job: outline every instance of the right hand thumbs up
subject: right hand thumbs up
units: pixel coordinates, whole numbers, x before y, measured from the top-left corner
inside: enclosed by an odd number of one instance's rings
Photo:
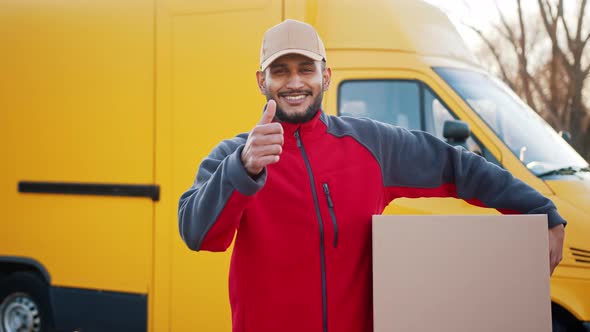
[[[276,102],[272,99],[266,103],[265,109],[261,118],[258,124],[261,125],[268,124],[272,122],[275,116],[276,112]]]
[[[270,99],[267,104],[264,112],[257,126],[253,128],[249,135],[241,155],[241,159],[244,166],[250,176],[256,176],[268,165],[279,161],[279,157],[282,152],[282,146],[284,142],[283,129],[280,123],[272,122],[276,113],[276,102]]]

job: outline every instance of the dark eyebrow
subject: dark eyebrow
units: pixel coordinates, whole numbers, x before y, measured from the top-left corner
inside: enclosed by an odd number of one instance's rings
[[[273,69],[276,68],[286,68],[289,66],[285,63],[274,63],[270,65],[269,68]],[[298,66],[314,66],[316,62],[312,61],[303,61],[298,64]]]
[[[274,63],[270,65],[270,68],[285,67],[289,66],[288,65],[284,63],[278,63],[276,64]]]

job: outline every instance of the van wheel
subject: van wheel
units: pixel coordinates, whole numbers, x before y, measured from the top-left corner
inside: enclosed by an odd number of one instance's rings
[[[28,272],[16,272],[0,279],[0,332],[46,332],[51,330],[52,321],[51,320],[48,290],[48,285],[33,274]]]
[[[552,332],[584,332],[585,330],[580,324],[577,320],[571,318],[563,315],[554,315],[552,321]]]
[[[553,318],[552,323],[552,332],[568,332],[568,328],[567,330],[565,323],[560,320],[556,318]]]

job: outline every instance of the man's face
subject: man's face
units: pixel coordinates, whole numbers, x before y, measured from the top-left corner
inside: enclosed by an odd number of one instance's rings
[[[259,86],[261,93],[265,95],[267,100],[274,99],[277,104],[277,108],[276,117],[281,121],[295,123],[303,123],[308,121],[314,116],[321,106],[324,91],[329,87],[331,72],[329,68],[322,70],[322,63],[298,54],[287,54],[277,59],[263,72],[257,71],[257,77]]]

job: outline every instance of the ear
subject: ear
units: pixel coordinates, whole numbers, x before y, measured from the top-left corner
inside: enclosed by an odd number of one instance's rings
[[[264,96],[266,93],[266,81],[265,72],[263,71],[257,71],[256,74],[259,90]]]
[[[323,90],[326,91],[329,89],[331,81],[331,67],[330,69],[329,67],[325,69],[322,74],[323,76]]]

